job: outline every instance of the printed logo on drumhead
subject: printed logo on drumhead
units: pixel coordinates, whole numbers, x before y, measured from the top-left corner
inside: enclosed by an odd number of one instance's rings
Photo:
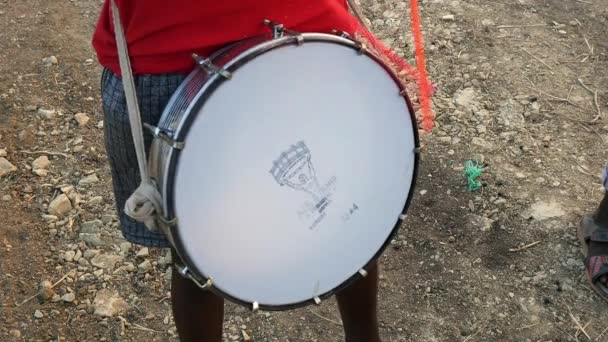
[[[331,177],[327,182],[322,185],[319,181],[312,160],[311,151],[303,141],[299,141],[280,154],[280,156],[273,162],[273,166],[270,172],[279,185],[286,186],[295,190],[307,193],[310,197],[311,201],[306,201],[302,208],[298,211],[298,215],[301,220],[312,220],[308,229],[313,229],[320,224],[326,216],[326,210],[332,202],[331,198],[335,187],[336,177]]]

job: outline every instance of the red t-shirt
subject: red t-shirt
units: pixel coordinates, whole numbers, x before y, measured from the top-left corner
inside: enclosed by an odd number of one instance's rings
[[[205,57],[222,46],[241,39],[269,32],[269,28],[263,24],[263,20],[267,19],[284,24],[286,28],[304,32],[329,32],[333,29],[349,32],[351,35],[361,27],[357,19],[349,13],[346,0],[223,0],[216,1],[206,0],[115,0],[119,10],[127,41],[134,74],[187,73],[195,66],[191,56],[193,52]],[[92,41],[100,64],[119,74],[119,65],[111,14],[110,1],[105,0]]]

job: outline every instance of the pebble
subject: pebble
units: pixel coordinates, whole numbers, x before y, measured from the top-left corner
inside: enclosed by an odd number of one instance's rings
[[[56,56],[51,56],[43,59],[43,63],[48,66],[56,64],[58,64],[58,58],[57,60]]]
[[[3,201],[7,202],[12,200],[12,197],[9,195],[4,195],[2,198]]]
[[[451,14],[447,15],[444,15],[442,18],[443,21],[453,21],[455,20],[455,16]]]
[[[120,297],[118,291],[111,291],[108,289],[103,289],[98,291],[96,295],[93,303],[94,309],[94,314],[98,316],[105,317],[112,317],[116,315],[119,315],[127,311],[129,307],[127,303],[124,299]]]
[[[27,112],[33,112],[37,110],[38,108],[37,106],[33,105],[27,105],[29,106],[25,106],[24,109]]]
[[[133,245],[129,242],[124,242],[120,244],[120,248],[121,252],[125,255],[128,254],[132,246]]]
[[[49,300],[55,296],[55,293],[52,287],[52,283],[48,280],[44,280],[40,282],[39,287],[38,297],[42,303],[43,303]]]
[[[96,206],[101,204],[103,201],[103,197],[101,196],[96,196],[89,199],[88,204],[92,206]]]
[[[87,114],[83,113],[78,113],[74,115],[74,118],[77,122],[79,126],[80,127],[84,127],[89,123],[90,119],[90,118]]]
[[[0,157],[5,157],[7,156],[7,152],[6,149],[0,149]]]
[[[85,186],[93,184],[99,182],[99,179],[96,174],[91,174],[80,179],[80,180],[78,184],[81,186]]]
[[[39,108],[37,113],[44,118],[50,120],[55,118],[55,114],[56,114],[55,110],[51,110],[42,108]]]
[[[34,314],[34,316],[36,319],[40,319],[44,317],[43,313],[39,310],[36,310]]]
[[[107,270],[112,270],[114,269],[116,264],[120,261],[122,261],[123,257],[118,255],[110,254],[98,254],[98,255],[91,259],[90,262],[93,266]]]
[[[93,258],[94,257],[100,253],[100,251],[99,250],[91,249],[87,249],[83,254],[84,258],[89,259]]]
[[[99,121],[96,126],[98,129],[103,129],[104,125],[104,121],[102,120],[103,121]]]
[[[73,258],[74,261],[77,262],[82,258],[82,252],[79,250],[77,250]]]
[[[136,256],[139,257],[145,257],[149,256],[149,249],[147,247],[143,247],[137,252]]]
[[[0,157],[0,177],[3,177],[17,170],[17,168],[6,159],[4,157]]]
[[[448,238],[448,242],[452,243],[456,241],[456,238],[453,236],[451,236]]]
[[[47,170],[51,163],[48,158],[47,156],[42,156],[35,159],[32,164],[32,172],[37,175],[43,177],[47,175],[48,174],[48,170]]]
[[[83,222],[80,227],[80,232],[83,233],[88,233],[92,234],[93,233],[97,233],[99,229],[103,226],[103,222],[99,220],[93,220],[91,221]]]
[[[73,292],[69,292],[62,296],[61,299],[62,301],[67,302],[69,303],[74,302],[75,298],[75,294]]]
[[[64,260],[68,262],[72,262],[73,261],[75,256],[75,252],[73,251],[68,251],[64,253]]]
[[[9,331],[9,334],[13,337],[17,339],[21,338],[21,334],[20,330],[14,329],[13,329]]]
[[[65,194],[61,194],[54,199],[49,205],[48,210],[49,214],[61,217],[68,213],[72,210],[72,205],[69,199]]]
[[[143,271],[145,272],[149,272],[147,271],[151,270],[152,266],[151,262],[148,260],[146,260],[144,261],[138,265],[138,268]]]

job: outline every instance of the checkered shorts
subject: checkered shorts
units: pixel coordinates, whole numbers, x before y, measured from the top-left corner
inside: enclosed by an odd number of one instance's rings
[[[105,146],[111,169],[114,194],[120,221],[123,236],[129,242],[145,246],[167,248],[170,244],[163,234],[149,231],[144,225],[135,221],[126,215],[123,209],[126,201],[139,185],[140,178],[137,160],[131,132],[125,96],[121,79],[108,69],[104,69],[102,75],[101,86],[104,117],[104,130]],[[143,122],[153,125],[157,124],[164,109],[172,95],[187,75],[177,74],[160,74],[156,75],[144,75],[136,76],[134,80],[139,104]],[[146,150],[149,150],[152,139],[151,134],[144,134]]]

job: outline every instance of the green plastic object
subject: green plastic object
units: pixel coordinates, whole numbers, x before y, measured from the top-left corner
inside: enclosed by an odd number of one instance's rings
[[[465,164],[465,172],[464,174],[467,178],[468,184],[468,188],[469,192],[473,192],[478,189],[482,186],[481,181],[477,180],[481,175],[483,171],[483,167],[482,169],[477,162],[473,163],[473,161],[469,160]]]

